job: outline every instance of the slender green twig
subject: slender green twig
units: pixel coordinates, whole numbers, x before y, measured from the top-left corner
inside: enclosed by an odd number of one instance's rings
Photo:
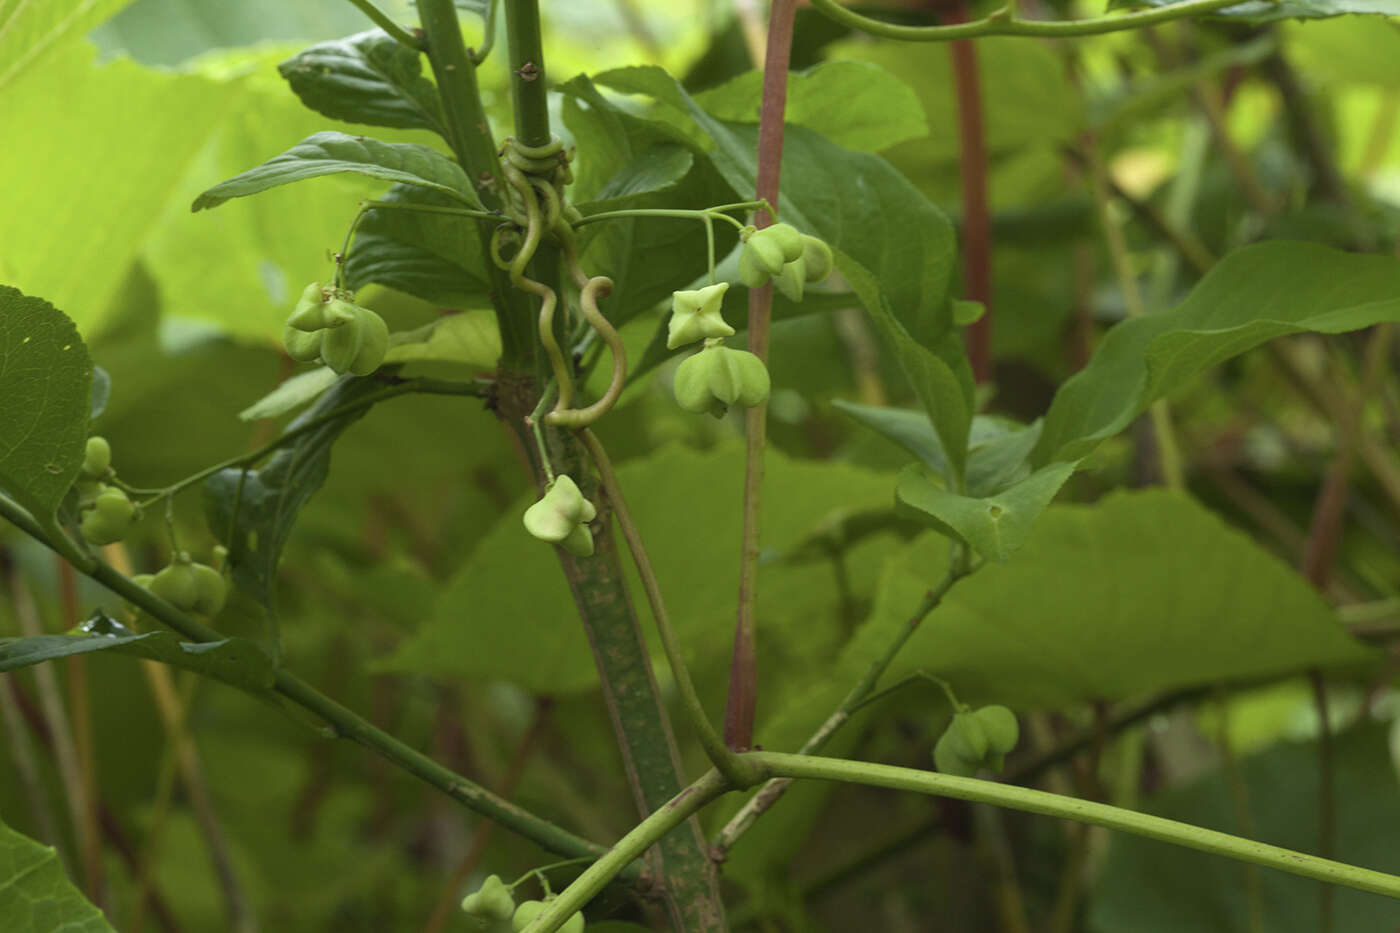
[[[399,43],[417,52],[421,52],[424,48],[421,41],[396,23],[370,0],[349,0],[352,4],[358,8],[372,21]]]
[[[873,763],[770,752],[752,752],[744,755],[774,776],[847,782],[983,803],[1100,826],[1368,892],[1400,899],[1400,876],[1349,865],[1172,820],[1094,802],[1013,785]]]
[[[335,736],[354,740],[484,816],[558,854],[571,858],[600,855],[604,849],[499,797],[460,774],[455,773],[373,725],[315,689],[283,667],[277,671],[272,689],[293,703],[317,715],[332,728]],[[163,600],[107,564],[97,561],[78,570],[178,633],[198,643],[221,642],[226,636]],[[0,515],[51,549],[52,545],[32,517],[7,498],[0,496]]]
[[[853,29],[881,37],[910,41],[941,41],[1003,35],[1013,36],[1064,37],[1085,36],[1138,28],[1209,13],[1239,4],[1240,0],[1187,0],[1167,6],[1121,15],[1069,21],[1022,20],[1007,7],[982,19],[963,23],[937,26],[905,26],[876,20],[840,6],[835,0],[812,0],[812,5],[830,18]]]
[[[600,221],[644,217],[664,217],[681,218],[708,221],[715,219],[721,219],[730,223],[740,230],[744,229],[744,223],[722,212],[724,209],[755,208],[763,206],[765,202],[755,201],[738,205],[694,210],[690,209],[631,209],[603,212],[587,215],[572,224],[576,228],[584,226]]]
[[[222,461],[156,491],[154,496],[139,503],[139,507],[146,508],[225,469],[251,465],[270,453],[296,440],[305,434],[348,414],[368,408],[382,401],[407,394],[431,394],[485,397],[487,393],[484,387],[471,383],[460,383],[434,379],[418,378],[395,383],[292,428],[254,451]]]
[[[596,466],[604,489],[637,568],[666,655],[676,683],[682,706],[710,760],[731,785],[739,788],[750,786],[756,778],[754,771],[742,767],[739,757],[729,750],[706,714],[685,662],[683,650],[671,624],[659,583],[638,529],[633,519],[605,448],[591,429],[585,428],[578,433]]]
[[[483,41],[480,46],[471,50],[470,55],[473,64],[479,67],[488,57],[494,46],[496,13],[499,0],[487,0],[485,12],[483,18]]]
[[[970,573],[961,557],[961,547],[955,546],[950,554],[950,568],[941,582],[927,593],[922,601],[878,658],[874,660],[838,706],[800,748],[798,754],[808,755],[818,753],[836,732],[849,721],[854,713],[870,695],[891,663],[923,621],[942,601],[958,580]],[[777,778],[768,782],[734,815],[713,840],[712,850],[720,859],[753,824],[757,819],[780,799],[792,781]],[[957,708],[956,698],[948,690],[950,702]]]
[[[712,769],[689,786],[683,789],[665,805],[652,813],[618,841],[571,884],[525,929],[525,933],[548,933],[557,929],[574,913],[582,908],[622,870],[631,864],[658,840],[729,789],[721,774]]]

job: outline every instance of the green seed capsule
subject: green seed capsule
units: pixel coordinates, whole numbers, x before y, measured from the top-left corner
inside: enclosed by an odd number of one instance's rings
[[[388,330],[383,320],[372,311],[338,300],[341,307],[327,312],[331,324],[322,332],[321,357],[324,363],[337,373],[349,372],[358,376],[368,375],[376,370],[383,360],[388,346]],[[341,321],[343,315],[348,315],[348,319]]]
[[[770,273],[763,269],[747,249],[740,253],[738,264],[738,270],[740,281],[749,288],[758,288],[770,281]]]
[[[111,450],[109,442],[103,437],[94,435],[87,439],[81,471],[81,476],[96,480],[105,476],[111,464]]]
[[[464,898],[461,905],[462,909],[467,915],[480,921],[510,921],[515,911],[515,904],[510,890],[503,882],[499,876],[493,874],[487,877],[479,889]]]
[[[560,474],[546,490],[544,496],[526,510],[522,519],[527,531],[536,538],[552,543],[566,542],[578,527],[596,518],[596,508],[584,497],[572,478],[565,474]],[[583,547],[581,540],[576,537],[573,546]],[[588,539],[588,545],[591,550],[591,534]]]
[[[806,279],[805,262],[800,255],[796,260],[789,262],[784,265],[780,274],[773,279],[774,284],[778,291],[791,301],[798,302],[802,300]]]
[[[323,335],[323,331],[308,332],[297,329],[289,324],[284,330],[283,346],[288,356],[299,362],[311,362],[320,358]]]
[[[559,543],[565,550],[577,557],[591,557],[595,552],[595,544],[591,530],[587,524],[577,524],[563,541]]]
[[[804,249],[801,233],[791,225],[784,223],[776,223],[760,231],[763,235],[781,250],[783,263],[792,262],[802,257]]]
[[[673,389],[678,404],[683,410],[708,413],[722,418],[730,406],[752,407],[767,399],[771,386],[766,367],[753,353],[714,345],[704,349],[682,362],[675,373]]]
[[[150,591],[182,611],[192,611],[200,597],[199,580],[187,559],[184,561],[176,561],[155,574],[149,586]]]
[[[828,277],[834,265],[834,255],[829,245],[819,238],[805,234],[801,237],[803,245],[802,258],[805,264],[806,281],[810,283],[822,281]]]
[[[325,315],[327,299],[326,292],[320,283],[313,282],[305,288],[294,310],[287,320],[288,326],[304,332],[311,332],[319,330],[327,326]]]
[[[91,507],[85,512],[79,528],[85,540],[94,545],[112,544],[125,538],[136,516],[135,506],[122,490],[109,487],[96,496]]]
[[[978,769],[978,763],[974,761],[968,761],[958,754],[954,747],[957,743],[950,730],[944,732],[935,745],[933,756],[937,770],[942,773],[963,777],[971,777],[975,775]]]
[[[541,901],[530,900],[522,902],[515,910],[512,919],[512,925],[515,932],[524,931],[546,908],[546,904]]]
[[[991,705],[978,710],[973,714],[986,736],[990,752],[997,755],[1005,755],[1014,749],[1019,739],[1019,725],[1013,712],[1005,706]]]
[[[980,762],[987,756],[989,742],[981,723],[972,712],[959,712],[954,715],[946,733],[952,737],[952,750],[960,757],[969,762]]]
[[[753,233],[744,243],[743,251],[751,256],[754,263],[770,276],[777,275],[787,260],[784,248],[771,236],[772,227]]]
[[[727,337],[735,333],[734,329],[725,322],[721,313],[723,297],[729,286],[727,281],[695,290],[680,290],[673,292],[672,310],[668,330],[667,349],[674,349],[703,339]]]
[[[191,568],[195,581],[197,596],[191,608],[195,613],[208,616],[216,616],[225,605],[228,593],[228,587],[223,575],[212,567],[199,563],[192,563]]]

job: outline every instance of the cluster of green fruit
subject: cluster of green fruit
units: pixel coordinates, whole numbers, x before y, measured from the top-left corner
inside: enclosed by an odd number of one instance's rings
[[[982,767],[997,771],[1002,768],[1005,755],[1013,749],[1019,740],[1019,727],[1014,713],[1005,706],[993,705],[974,710],[962,709],[955,713],[948,727],[935,745],[934,752],[935,764],[940,772],[965,777],[974,776]]]
[[[85,541],[97,546],[115,543],[124,539],[139,517],[139,511],[125,491],[106,482],[116,476],[111,468],[112,453],[109,442],[101,436],[92,436],[87,439],[83,463],[74,486],[77,495],[80,520],[80,532]]]
[[[575,482],[566,474],[559,474],[547,487],[543,497],[527,509],[523,517],[524,526],[531,535],[540,540],[558,544],[577,557],[588,557],[594,553],[594,540],[588,524],[597,514],[595,506],[583,496]]]
[[[193,561],[188,553],[182,551],[174,555],[170,564],[155,574],[141,574],[133,577],[133,581],[182,611],[208,616],[218,615],[227,600],[228,586],[222,573],[213,567]]]
[[[726,348],[721,341],[736,332],[722,318],[721,309],[728,282],[699,289],[674,291],[667,340],[668,350],[703,340],[704,347],[681,363],[676,371],[672,387],[678,404],[685,410],[723,417],[731,406],[752,407],[763,402],[770,394],[770,378],[763,361],[751,352]],[[790,300],[801,301],[805,283],[823,280],[833,268],[833,251],[819,238],[803,234],[788,224],[780,223],[761,229],[746,227],[741,235],[743,243],[739,261],[739,278],[752,289],[771,281]]]
[[[548,901],[529,900],[516,905],[509,887],[496,875],[490,875],[477,891],[465,897],[461,905],[462,909],[482,933],[517,933],[526,929],[547,907]],[[563,933],[584,933],[585,921],[581,912],[575,912],[558,928]]]
[[[318,283],[311,283],[305,289],[284,330],[284,346],[289,356],[298,361],[307,362],[318,360],[338,374],[369,375],[381,366],[388,348],[388,329],[382,318],[374,312],[353,303],[351,293]]]

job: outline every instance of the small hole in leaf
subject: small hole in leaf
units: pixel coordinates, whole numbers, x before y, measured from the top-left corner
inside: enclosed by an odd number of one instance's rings
[[[1003,513],[1003,508],[997,505],[993,504],[988,506],[987,510],[989,517],[995,520],[999,519]]]

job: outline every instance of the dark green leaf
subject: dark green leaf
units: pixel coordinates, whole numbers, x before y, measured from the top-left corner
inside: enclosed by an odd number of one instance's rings
[[[1276,337],[1305,331],[1339,333],[1400,319],[1400,262],[1393,258],[1351,254],[1313,244],[1273,241],[1250,246],[1226,256],[1192,291],[1184,302],[1171,310],[1121,322],[1110,329],[1087,366],[1058,389],[1033,458],[1038,466],[1054,460],[1080,460],[1101,441],[1123,429],[1153,402],[1207,368]]]
[[[363,218],[346,262],[346,282],[353,290],[372,282],[412,294],[427,301],[459,307],[488,294],[478,220],[466,217],[401,209],[373,209]],[[432,190],[403,184],[393,186],[379,201],[442,207],[457,206],[450,198]]]
[[[457,163],[434,149],[419,144],[382,142],[371,138],[327,131],[314,134],[282,154],[209,189],[195,199],[191,210],[196,211],[217,206],[232,198],[248,196],[285,184],[336,173],[355,173],[379,179],[422,187],[443,193],[456,202],[480,210],[481,205],[465,174]]]
[[[332,118],[354,123],[401,128],[421,128],[445,135],[441,102],[434,84],[422,75],[421,56],[377,28],[342,39],[316,44],[280,64],[279,71],[306,107]]]
[[[1053,463],[991,495],[977,498],[955,494],[929,480],[920,464],[912,464],[901,472],[896,489],[897,510],[902,514],[920,519],[946,535],[965,542],[987,560],[1005,561],[1011,553],[1023,544],[1035,520],[1046,508],[1078,464],[1071,462]]]
[[[274,644],[277,630],[275,599],[276,570],[285,544],[301,508],[322,485],[328,474],[332,447],[341,433],[368,410],[368,406],[355,408],[310,429],[271,456],[264,466],[255,470],[225,469],[205,480],[205,512],[211,531],[228,547],[234,585],[261,606]],[[316,405],[289,424],[288,432],[351,405],[381,387],[374,380],[348,377],[322,396]]]
[[[27,296],[12,287],[0,286],[0,484],[40,522],[52,527],[58,506],[76,477],[82,461],[92,402],[92,366],[83,342],[71,320],[43,299]]]
[[[1014,561],[990,564],[957,585],[910,639],[886,675],[890,683],[921,669],[949,679],[964,701],[1053,706],[1090,700],[1138,698],[1156,691],[1365,661],[1372,653],[1347,635],[1328,604],[1300,575],[1200,505],[1178,493],[1156,490],[1116,493],[1092,506],[1057,504],[1041,515]],[[943,540],[929,535],[888,566],[870,619],[852,642],[833,681],[857,677],[902,626],[947,558]]]
[[[1314,19],[1334,17],[1346,14],[1371,14],[1383,16],[1400,16],[1400,0],[1248,0],[1243,3],[1210,13],[1210,17],[1254,24],[1264,24],[1286,19]],[[1168,7],[1174,4],[1165,0],[1111,0],[1108,9],[1142,7]]]
[[[0,822],[0,913],[5,929],[25,933],[116,933],[98,909],[86,900],[65,875],[55,850],[32,840]]]
[[[271,687],[275,678],[272,660],[253,643],[237,638],[205,643],[183,642],[175,632],[158,631],[136,634],[108,618],[100,616],[97,621],[85,624],[86,634],[54,635],[0,639],[0,672],[12,671],[53,659],[101,651],[105,651],[153,660],[201,674],[249,691],[262,691]]]

